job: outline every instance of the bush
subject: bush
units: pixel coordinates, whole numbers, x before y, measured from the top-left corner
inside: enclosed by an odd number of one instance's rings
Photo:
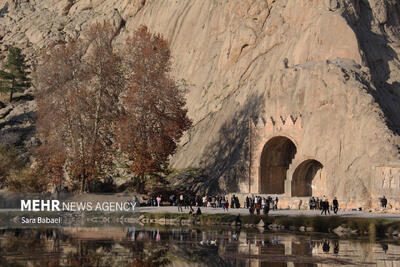
[[[374,221],[373,219],[363,218],[353,218],[346,223],[346,224],[349,228],[354,229],[356,229],[364,233],[368,233],[370,229],[370,223]]]
[[[19,192],[32,192],[36,193],[46,191],[48,187],[48,181],[41,175],[39,171],[33,168],[25,168],[10,175],[6,181],[6,185],[10,191]]]
[[[15,147],[2,145],[0,143],[0,189],[4,186],[9,175],[22,169],[23,168],[25,163],[19,156],[18,150]]]

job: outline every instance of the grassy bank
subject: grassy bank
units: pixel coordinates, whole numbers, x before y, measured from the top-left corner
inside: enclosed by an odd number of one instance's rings
[[[35,225],[20,224],[20,217],[27,217],[44,216],[53,217],[60,216],[65,218],[65,222],[70,221],[84,227],[90,226],[105,227],[114,225],[121,226],[141,222],[146,224],[151,223],[165,225],[186,225],[209,226],[219,225],[224,226],[233,225],[236,220],[237,216],[230,214],[203,214],[199,216],[193,216],[183,213],[170,213],[110,212],[88,211],[80,213],[46,212],[32,212],[8,211],[0,213],[0,226],[7,227],[17,227],[22,226],[27,227]],[[305,231],[327,233],[331,233],[340,226],[349,230],[357,230],[352,234],[382,236],[386,234],[392,234],[396,231],[400,231],[400,221],[396,220],[365,218],[357,218],[334,216],[325,217],[319,216],[290,216],[240,215],[241,226],[247,228],[256,228],[262,218],[266,228],[271,225],[279,226],[278,229],[297,231]],[[57,226],[65,226],[64,221],[63,224]]]
[[[273,224],[284,226],[285,230],[293,229],[298,230],[301,226],[310,229],[315,232],[330,233],[339,226],[353,230],[357,230],[357,234],[367,235],[372,234],[379,236],[383,236],[387,233],[392,233],[396,230],[400,230],[400,221],[396,220],[365,218],[353,218],[336,216],[328,217],[317,216],[313,217],[307,216],[269,216],[263,215],[259,216],[255,215],[247,215],[243,216],[240,216],[241,224],[242,226],[251,227],[257,227],[257,224],[260,222],[261,218],[266,226]],[[229,214],[203,214],[199,216],[191,216],[187,214],[175,213],[141,213],[145,218],[154,220],[165,219],[192,220],[199,225],[230,225],[235,222],[237,216]]]

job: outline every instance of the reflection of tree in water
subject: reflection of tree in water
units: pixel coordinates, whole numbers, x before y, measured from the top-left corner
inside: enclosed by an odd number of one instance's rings
[[[36,229],[21,230],[19,229],[6,230],[2,229],[0,233],[0,263],[4,266],[26,266],[28,261],[30,261],[30,266],[58,266],[60,258],[59,251],[59,234],[51,229],[44,230]],[[48,256],[48,252],[52,252],[52,254]],[[31,261],[32,258],[36,258],[35,261]],[[8,255],[12,255],[12,257],[8,257]],[[46,254],[46,257],[41,256]]]
[[[73,266],[81,266],[92,265],[97,266],[105,263],[109,263],[108,256],[112,253],[114,243],[113,240],[82,240],[78,239],[70,238],[68,243],[76,250],[69,252],[67,259],[68,265]]]
[[[165,256],[167,251],[167,247],[161,247],[158,245],[153,243],[142,241],[138,241],[134,242],[126,241],[115,242],[111,240],[83,240],[75,239],[70,242],[77,248],[77,252],[71,253],[68,257],[69,260],[67,265],[72,266],[85,266],[89,265],[98,266],[160,266],[169,263]]]
[[[166,258],[168,248],[148,241],[151,240],[132,242],[124,240],[118,243],[111,239],[81,239],[72,237],[65,234],[60,229],[12,229],[10,230],[1,230],[0,235],[0,265],[5,266],[112,266],[160,266],[169,263],[167,256]]]
[[[189,265],[224,266],[238,266],[256,264],[260,266],[289,266],[288,261],[295,267],[316,267],[313,251],[327,255],[339,254],[339,240],[290,237],[267,233],[261,234],[255,231],[246,230],[243,234],[239,229],[221,230],[210,229],[204,230],[183,228],[175,229],[137,229],[132,227],[128,228],[103,229],[99,228],[83,228],[76,231],[65,229],[26,229],[0,230],[0,266],[162,266],[174,262],[185,262]],[[103,231],[111,231],[108,236],[102,235]],[[382,249],[387,251],[387,244],[382,244]],[[291,251],[288,259],[287,251]],[[337,258],[339,263],[343,259]]]

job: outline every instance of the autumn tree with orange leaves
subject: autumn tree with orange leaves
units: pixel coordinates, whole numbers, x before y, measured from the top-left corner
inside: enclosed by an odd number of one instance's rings
[[[176,144],[182,136],[184,132],[190,128],[192,122],[188,119],[185,105],[184,90],[178,86],[170,74],[171,66],[171,56],[168,42],[160,35],[150,33],[146,27],[142,25],[126,42],[124,60],[125,67],[130,71],[128,88],[121,97],[123,113],[117,125],[117,139],[121,149],[133,162],[131,170],[138,175],[138,191],[143,193],[146,174],[161,170],[163,165],[167,163],[169,156],[173,154],[177,148]]]
[[[42,172],[57,185],[61,185],[66,174],[79,185],[78,191],[88,191],[88,185],[91,180],[99,177],[112,167],[113,158],[117,152],[121,152],[132,161],[131,169],[138,177],[138,191],[143,192],[146,174],[161,170],[176,149],[176,145],[185,130],[191,126],[185,107],[184,91],[176,83],[170,74],[171,66],[171,56],[167,41],[159,35],[151,34],[145,26],[140,27],[126,42],[120,53],[113,50],[112,43],[115,33],[109,23],[93,25],[82,37],[72,40],[67,43],[56,43],[47,48],[35,67],[34,78],[37,90],[36,95],[38,106],[37,133],[41,141],[36,154],[37,162]]]
[[[85,33],[84,38],[71,40],[67,43],[61,43],[53,44],[46,50],[35,69],[34,75],[37,89],[36,96],[38,107],[36,127],[41,143],[36,154],[38,163],[46,176],[56,184],[60,185],[66,172],[71,179],[79,184],[78,191],[88,191],[88,182],[92,179],[97,177],[111,165],[114,148],[113,144],[114,122],[118,116],[119,96],[124,87],[124,74],[121,70],[122,59],[115,52],[111,43],[114,36],[114,31],[110,24],[95,24]]]

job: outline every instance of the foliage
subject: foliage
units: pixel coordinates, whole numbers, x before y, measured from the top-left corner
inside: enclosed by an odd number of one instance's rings
[[[121,148],[133,162],[131,168],[140,178],[142,184],[146,174],[162,170],[169,158],[176,150],[176,143],[181,137],[184,131],[190,128],[191,123],[187,116],[187,111],[184,107],[186,103],[184,96],[184,92],[169,75],[171,67],[171,57],[167,41],[159,35],[151,34],[146,27],[142,25],[126,43],[125,67],[130,71],[128,91],[122,96],[123,114],[118,123],[117,139]],[[138,189],[143,192],[143,187]]]
[[[33,193],[46,191],[48,187],[48,181],[41,173],[39,169],[33,168],[25,168],[21,170],[10,175],[6,182],[7,188],[12,191],[17,192],[31,192]]]
[[[10,46],[8,52],[7,61],[4,67],[4,70],[0,70],[0,92],[5,92],[10,93],[10,102],[12,101],[13,95],[16,92],[24,91],[26,89],[30,87],[30,78],[27,76],[31,73],[28,71],[29,67],[26,63],[25,57],[22,53],[21,49],[16,47]]]
[[[170,52],[167,42],[159,35],[151,34],[143,25],[127,41],[120,54],[112,48],[112,40],[116,32],[109,23],[94,25],[83,34],[84,38],[77,38],[66,43],[55,43],[47,48],[41,57],[34,73],[35,82],[40,90],[36,91],[38,107],[37,132],[42,143],[36,152],[38,163],[46,177],[57,185],[63,184],[63,178],[66,172],[75,184],[79,184],[79,191],[88,191],[90,181],[103,175],[113,167],[113,157],[122,152],[132,163],[131,170],[139,176],[139,191],[143,191],[144,176],[166,168],[169,156],[175,152],[176,144],[183,134],[191,125],[185,106],[184,92],[169,75],[171,64]]]
[[[113,147],[112,140],[114,128],[113,120],[118,116],[118,97],[124,85],[123,73],[121,71],[121,58],[114,51],[111,42],[115,32],[109,23],[104,24],[94,24],[85,34],[85,39],[74,39],[67,43],[54,44],[47,49],[36,68],[34,76],[40,90],[36,91],[38,106],[37,132],[42,143],[36,152],[39,164],[43,169],[44,175],[60,186],[65,169],[72,179],[80,184],[80,191],[88,191],[88,181],[104,172],[112,162]]]
[[[9,175],[21,169],[22,169],[25,164],[24,160],[22,160],[19,156],[18,150],[12,146],[8,146],[2,145],[0,143],[0,188],[4,186]]]

